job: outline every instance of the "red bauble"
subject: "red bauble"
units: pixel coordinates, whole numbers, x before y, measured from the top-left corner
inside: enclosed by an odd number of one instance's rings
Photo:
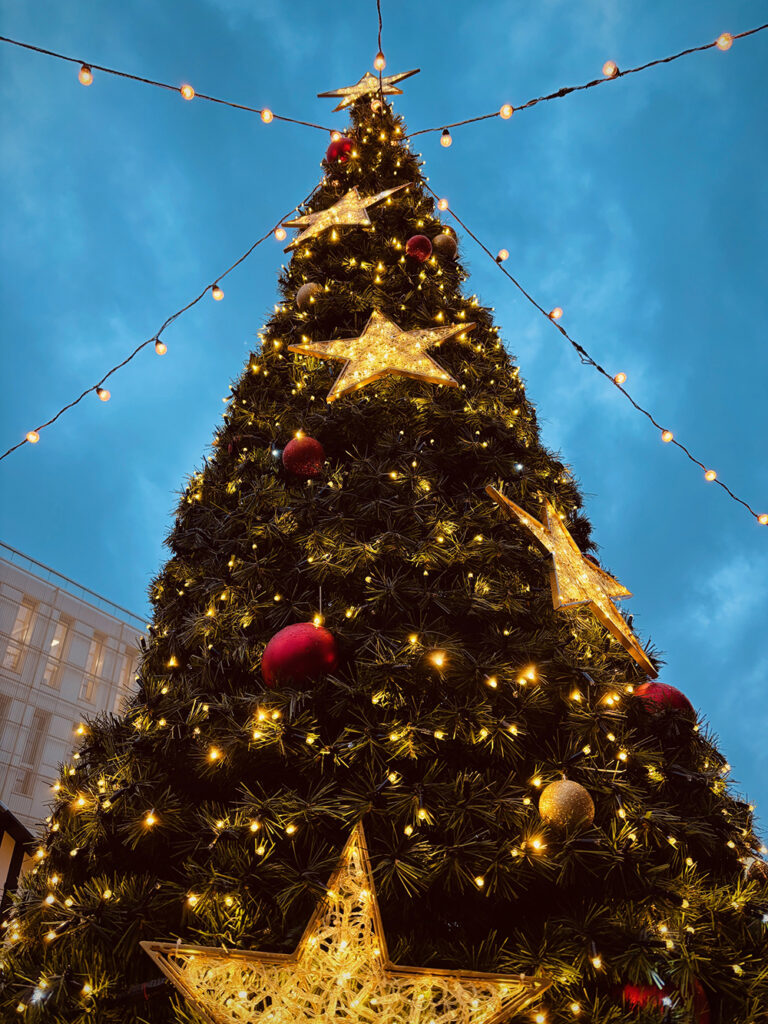
[[[673,686],[656,681],[648,681],[638,686],[635,690],[635,695],[642,700],[646,710],[677,710],[690,717],[695,717],[695,710],[686,696]]]
[[[261,661],[262,676],[266,685],[272,687],[285,683],[303,685],[336,668],[338,659],[335,637],[326,629],[310,622],[296,624],[286,627],[273,636],[266,646]]]
[[[297,476],[308,478],[315,478],[321,475],[325,458],[325,452],[320,442],[311,437],[304,436],[292,439],[285,447],[282,454],[283,464],[287,470]]]
[[[428,237],[424,235],[415,235],[408,239],[406,243],[406,252],[408,256],[421,263],[425,262],[432,254],[432,244]]]
[[[632,1009],[653,1008],[658,1008],[660,1012],[664,1011],[671,1005],[676,1005],[680,1000],[679,991],[668,985],[659,988],[655,986],[626,984],[622,989],[621,993],[624,1004]],[[693,1016],[690,1024],[711,1024],[711,1015],[708,998],[702,984],[696,979],[693,983]]]
[[[331,164],[336,163],[346,163],[353,148],[353,140],[342,135],[341,137],[331,142],[326,152],[326,161]]]

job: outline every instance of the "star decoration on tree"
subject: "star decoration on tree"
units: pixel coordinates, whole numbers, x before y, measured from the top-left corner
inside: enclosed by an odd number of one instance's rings
[[[447,339],[471,330],[475,324],[455,324],[439,328],[427,328],[404,331],[378,310],[374,310],[361,335],[355,338],[345,338],[288,346],[290,351],[325,359],[345,360],[345,364],[327,396],[327,401],[331,402],[348,392],[357,390],[372,382],[389,375],[403,376],[432,383],[456,387],[459,383],[426,353],[426,349],[440,344]]]
[[[625,620],[610,598],[632,597],[630,592],[613,577],[583,555],[550,502],[544,501],[545,525],[530,515],[503,495],[490,484],[485,490],[497,504],[523,524],[552,555],[553,566],[550,578],[554,609],[588,605],[598,619],[648,675],[656,677],[658,673]]]
[[[360,99],[374,94],[391,95],[402,95],[402,90],[395,87],[395,83],[400,82],[418,73],[420,69],[416,69],[405,72],[382,77],[380,86],[379,77],[367,71],[356,84],[317,94],[321,98],[340,98],[339,104],[334,108],[334,112],[344,109]]]
[[[141,942],[145,951],[208,1024],[328,1024],[338,1020],[374,1024],[501,1024],[540,996],[552,983],[545,978],[396,966],[389,959],[362,825],[358,825],[344,848],[341,859],[297,947],[293,954],[240,951],[157,942]]]
[[[381,202],[400,190],[408,187],[409,183],[383,191],[371,197],[360,197],[358,190],[355,186],[332,206],[324,210],[311,213],[283,222],[283,226],[303,229],[283,251],[287,252],[307,239],[317,236],[327,229],[339,226],[361,225],[369,226],[371,221],[367,211],[372,206]]]

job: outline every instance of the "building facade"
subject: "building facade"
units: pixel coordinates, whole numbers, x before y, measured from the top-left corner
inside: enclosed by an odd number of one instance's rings
[[[103,712],[117,712],[133,687],[139,651],[139,637],[145,630],[147,621],[0,542],[0,808],[31,834],[47,814],[60,763],[68,759],[77,740],[77,729],[84,720]],[[5,860],[0,853],[0,874]]]

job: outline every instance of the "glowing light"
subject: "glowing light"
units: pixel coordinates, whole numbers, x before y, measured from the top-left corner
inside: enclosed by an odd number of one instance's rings
[[[444,128],[441,134],[440,142],[441,146],[446,148],[452,146],[452,138],[447,128]]]
[[[551,320],[555,321],[559,320],[563,315],[563,311],[561,307],[554,307],[548,315]]]
[[[500,108],[499,115],[504,119],[508,119],[513,115],[514,109],[511,104],[505,104]]]
[[[38,443],[39,439],[39,433],[33,429],[26,434],[26,439],[28,443],[34,444]]]
[[[706,481],[711,482],[716,480],[717,476],[716,470],[709,469],[705,471],[704,477]]]
[[[102,402],[106,402],[110,400],[111,396],[111,392],[108,390],[97,386],[96,392],[98,397]]]
[[[441,668],[444,666],[446,658],[445,652],[441,651],[435,651],[430,655],[430,659],[436,667]]]
[[[342,138],[341,133],[337,131],[333,131],[332,133],[331,131],[331,140],[335,142]]]
[[[80,83],[85,86],[89,86],[93,81],[93,74],[91,69],[87,64],[82,64],[78,74],[78,78]]]
[[[385,69],[386,65],[386,60],[385,56],[381,50],[376,55],[374,59],[373,66],[377,71],[381,71]]]
[[[274,232],[274,236],[277,241],[283,241],[287,237],[287,233],[283,227],[279,225]]]
[[[509,251],[503,248],[499,250],[496,258],[497,262],[501,263],[509,258]]]
[[[273,121],[274,115],[272,111],[268,108],[264,108],[261,112],[260,116],[262,121],[267,124]]]
[[[218,284],[212,285],[212,297],[217,301],[221,301],[224,296],[224,292]]]
[[[717,48],[723,51],[727,51],[732,45],[734,40],[732,34],[726,32],[721,34],[716,41]]]
[[[89,983],[85,983],[81,990],[81,994],[86,997],[92,993],[92,987]]]
[[[437,205],[439,210],[444,211],[448,210],[449,206],[449,202],[447,198],[439,198]]]
[[[768,513],[764,513],[757,516],[760,525],[768,525]]]
[[[153,811],[149,811],[146,815],[144,819],[144,824],[148,827],[154,826],[157,822],[157,818]]]
[[[661,438],[664,443],[668,443],[672,441],[674,436],[672,431],[666,429],[662,431]]]
[[[613,379],[615,384],[619,385],[623,385],[627,379],[627,374],[622,371],[615,375]]]
[[[194,98],[195,92],[192,86],[188,84],[183,84],[180,88],[180,92],[182,96],[186,100],[190,100]]]
[[[215,747],[211,747],[208,752],[208,759],[213,762],[218,761],[221,757],[221,751]]]
[[[607,78],[616,78],[619,74],[619,69],[616,63],[612,60],[608,60],[603,64],[602,71],[603,75]]]
[[[156,339],[154,346],[155,350],[158,355],[164,355],[167,351],[167,347],[165,343],[159,339]]]

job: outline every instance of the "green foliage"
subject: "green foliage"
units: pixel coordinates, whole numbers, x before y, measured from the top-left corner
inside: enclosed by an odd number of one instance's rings
[[[338,229],[299,247],[279,277],[282,299],[236,384],[211,456],[183,493],[169,544],[172,556],[151,588],[155,611],[136,696],[123,716],[92,722],[75,760],[65,766],[37,859],[4,925],[2,1019],[38,990],[22,1019],[57,1023],[195,1020],[168,997],[125,1003],[125,990],[155,974],[138,941],[179,937],[202,944],[289,951],[296,945],[354,823],[364,817],[391,955],[400,963],[548,974],[556,981],[542,1004],[549,1022],[659,1022],[657,1011],[630,1012],[621,1005],[620,986],[662,978],[684,993],[671,1019],[685,1022],[694,978],[703,981],[718,1024],[754,1024],[768,1007],[765,931],[768,897],[752,831],[751,809],[727,792],[725,762],[703,729],[671,712],[648,714],[630,694],[641,672],[588,612],[553,612],[546,557],[488,500],[484,486],[503,482],[508,496],[535,513],[540,493],[553,501],[582,550],[592,547],[579,493],[567,468],[540,444],[534,411],[487,308],[462,293],[463,265],[437,255],[422,266],[404,256],[408,236],[442,230],[399,118],[360,102],[352,111],[356,156],[328,169],[311,207],[325,209],[354,185],[366,196],[407,181],[414,185],[371,211],[373,227]],[[393,376],[329,405],[324,398],[340,365],[287,353],[290,343],[359,335],[375,307],[407,329],[473,321],[473,332],[446,342],[432,354],[462,385],[453,390]],[[266,690],[258,670],[265,644],[283,626],[312,619],[320,607],[342,653],[338,671],[309,686]],[[563,834],[543,826],[536,809],[541,787],[564,774],[587,787],[597,807],[594,828]],[[275,455],[299,430],[322,441],[329,459],[321,481],[290,478]],[[306,280],[323,285],[314,303],[300,313],[293,296]]]

